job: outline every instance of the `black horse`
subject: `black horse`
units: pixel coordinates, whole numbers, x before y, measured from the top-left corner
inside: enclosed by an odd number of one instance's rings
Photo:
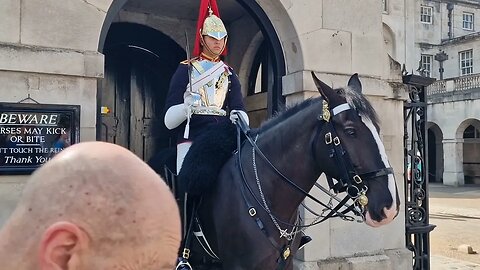
[[[339,205],[351,205],[348,209],[360,216],[369,225],[375,227],[389,223],[395,218],[399,210],[399,198],[393,172],[388,161],[384,146],[380,139],[378,121],[375,111],[365,97],[361,94],[362,86],[356,74],[351,77],[347,87],[334,90],[319,80],[312,71],[313,78],[322,97],[307,100],[268,121],[258,129],[253,129],[248,132],[249,139],[234,156],[227,161],[221,170],[217,181],[204,195],[197,211],[205,235],[212,250],[221,261],[221,268],[230,270],[245,269],[292,269],[292,260],[298,248],[301,227],[298,221],[298,208],[322,173],[326,174],[332,189],[339,192],[346,191],[348,196]],[[345,216],[339,206],[331,211],[324,219],[333,216]]]

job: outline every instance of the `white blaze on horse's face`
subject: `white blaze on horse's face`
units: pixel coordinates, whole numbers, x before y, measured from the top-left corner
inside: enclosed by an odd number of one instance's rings
[[[367,225],[374,227],[378,227],[389,223],[397,216],[398,212],[397,202],[396,198],[397,194],[395,179],[393,174],[388,174],[388,188],[390,192],[392,199],[392,204],[390,208],[385,207],[383,210],[386,218],[379,222],[372,219],[368,211],[367,212],[365,217],[365,221]],[[391,167],[388,160],[385,148],[381,140],[377,130],[372,122],[367,118],[361,117],[362,121],[368,128],[371,132],[376,142],[377,146],[383,162],[386,168]]]

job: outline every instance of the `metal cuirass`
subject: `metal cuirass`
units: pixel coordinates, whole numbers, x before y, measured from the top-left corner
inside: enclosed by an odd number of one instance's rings
[[[213,115],[218,115],[225,116],[226,112],[222,108],[224,104],[228,90],[229,84],[229,76],[231,73],[227,65],[225,65],[222,61],[218,62],[211,62],[210,60],[195,60],[191,62],[192,66],[192,70],[191,74],[192,78],[192,86],[191,90],[194,97],[194,103],[192,109],[192,114]],[[190,91],[190,86],[188,84],[187,91]]]

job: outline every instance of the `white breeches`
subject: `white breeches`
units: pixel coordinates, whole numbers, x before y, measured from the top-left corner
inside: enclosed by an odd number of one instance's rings
[[[176,169],[177,175],[178,175],[182,166],[183,162],[184,159],[192,143],[193,142],[183,142],[185,143],[178,144],[177,147],[177,152]]]

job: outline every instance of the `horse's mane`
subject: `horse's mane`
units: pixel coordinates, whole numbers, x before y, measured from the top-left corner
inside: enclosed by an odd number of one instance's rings
[[[271,118],[262,124],[256,131],[257,133],[261,133],[284,121],[290,117],[301,111],[305,108],[308,107],[313,104],[319,102],[324,99],[320,98],[322,97],[319,97],[315,98],[309,98],[297,104],[287,108],[283,111],[278,112]]]
[[[378,117],[373,107],[364,95],[347,86],[348,87],[334,89],[337,93],[345,98],[350,106],[355,109],[360,116],[365,117],[372,121],[373,124],[377,126],[379,122]],[[318,97],[314,98],[309,98],[304,101],[297,104],[291,107],[287,108],[283,111],[279,112],[271,118],[262,124],[256,131],[256,133],[261,133],[286,120],[297,113],[310,106],[323,100],[323,97]]]

